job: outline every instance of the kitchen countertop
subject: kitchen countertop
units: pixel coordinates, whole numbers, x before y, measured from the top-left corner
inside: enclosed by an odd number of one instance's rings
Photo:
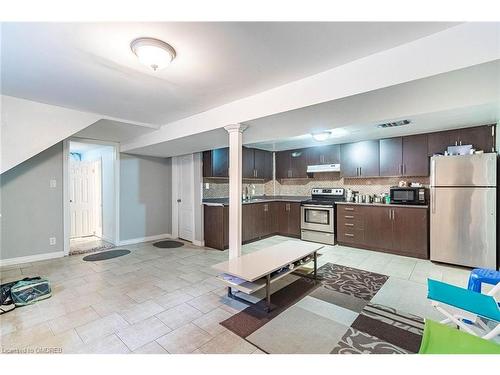
[[[430,206],[426,205],[415,205],[395,204],[375,203],[365,203],[345,202],[336,202],[336,204],[345,205],[352,205],[373,206],[387,206],[394,207],[413,208],[417,208],[426,209]]]
[[[246,200],[242,202],[243,204],[266,203],[279,201],[280,202],[295,202],[299,203],[305,200],[310,199],[310,196],[256,196],[250,200]],[[207,198],[202,201],[203,205],[212,206],[225,206],[229,205],[229,198]]]

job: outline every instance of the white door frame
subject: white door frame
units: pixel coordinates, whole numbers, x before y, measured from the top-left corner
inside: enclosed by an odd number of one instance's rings
[[[180,163],[179,159],[181,156],[172,157],[172,238],[179,238],[179,222],[178,218],[179,214],[178,199],[178,190],[180,171]],[[192,203],[192,242],[195,243],[196,242],[195,238],[196,234],[195,228],[195,193],[194,164],[194,157],[193,153],[188,155],[182,155],[183,158],[185,156],[190,156],[190,163],[191,169],[190,173],[192,188],[192,195],[191,199]]]
[[[119,219],[120,207],[120,170],[119,147],[119,143],[113,142],[103,141],[85,138],[73,137],[63,140],[63,251],[65,256],[69,255],[70,247],[70,216],[69,193],[69,187],[70,183],[69,178],[70,148],[70,141],[94,144],[113,147],[114,173],[114,197],[115,213],[114,218],[115,224],[114,237],[112,241],[115,245],[119,245],[119,233],[120,223]]]

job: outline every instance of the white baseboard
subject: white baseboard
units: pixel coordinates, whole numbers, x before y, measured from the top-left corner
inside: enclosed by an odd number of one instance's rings
[[[193,242],[192,240],[193,245],[201,247],[204,247],[204,241],[193,240]]]
[[[163,239],[172,238],[172,234],[159,234],[161,235],[157,235],[145,237],[135,238],[133,239],[121,240],[118,245],[121,246],[135,244],[145,242],[154,241]]]
[[[56,258],[63,257],[65,252],[59,250],[58,252],[54,252],[42,254],[20,257],[5,259],[0,259],[0,266],[7,266],[19,264],[39,261]]]

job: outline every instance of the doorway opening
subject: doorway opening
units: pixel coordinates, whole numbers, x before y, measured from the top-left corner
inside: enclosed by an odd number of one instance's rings
[[[116,146],[111,144],[95,143],[90,141],[73,139],[68,141],[67,148],[67,161],[65,181],[65,254],[70,255],[81,254],[104,250],[114,247],[117,243],[116,206]]]

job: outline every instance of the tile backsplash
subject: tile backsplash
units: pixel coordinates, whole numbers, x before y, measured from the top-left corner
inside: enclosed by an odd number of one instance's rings
[[[251,184],[255,184],[255,195],[274,195],[297,196],[309,196],[312,188],[319,187],[340,187],[349,188],[362,194],[373,194],[388,193],[391,186],[397,186],[400,180],[404,180],[408,182],[417,182],[421,183],[425,186],[429,186],[429,177],[403,177],[355,178],[342,178],[338,172],[316,174],[313,178],[303,179],[289,179],[280,181],[274,180],[265,183],[259,182],[244,181],[243,186]],[[203,189],[203,198],[224,198],[229,196],[229,185],[227,180],[205,179]],[[207,190],[206,183],[210,184]]]

